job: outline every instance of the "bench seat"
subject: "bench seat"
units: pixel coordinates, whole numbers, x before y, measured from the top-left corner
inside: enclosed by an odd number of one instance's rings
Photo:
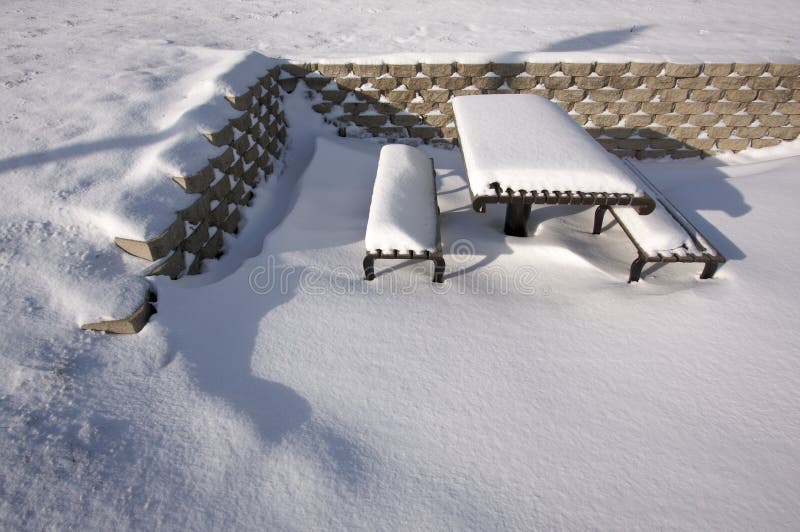
[[[366,280],[374,280],[374,263],[376,259],[397,259],[432,260],[435,266],[433,282],[442,282],[444,263],[439,224],[439,210],[436,196],[434,163],[418,148],[400,144],[388,144],[381,149],[365,237],[366,255],[363,263]]]
[[[705,263],[700,279],[712,278],[719,265],[725,262],[725,258],[715,249],[708,242],[692,223],[631,164],[626,163],[642,184],[649,196],[656,200],[656,208],[650,215],[642,216],[633,209],[628,207],[599,206],[595,214],[593,234],[601,234],[605,211],[609,211],[637,249],[638,256],[632,263],[628,282],[639,281],[644,265],[649,262],[660,262]]]

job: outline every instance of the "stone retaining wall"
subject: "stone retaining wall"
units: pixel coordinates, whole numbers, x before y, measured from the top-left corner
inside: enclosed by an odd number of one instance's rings
[[[609,151],[621,157],[688,157],[776,145],[783,140],[792,140],[800,136],[800,65],[723,63],[709,64],[637,63],[503,63],[469,64],[446,64],[367,65],[349,64],[286,64],[278,82],[290,93],[301,80],[319,95],[312,107],[339,125],[357,125],[373,135],[400,138],[419,138],[427,142],[453,142],[457,137],[452,110],[452,98],[459,95],[505,93],[537,94],[549,98],[565,110]]]
[[[203,259],[219,257],[223,251],[223,232],[236,233],[239,227],[240,209],[249,204],[257,184],[273,172],[275,162],[281,159],[286,141],[286,124],[279,87],[276,81],[280,75],[280,68],[275,68],[266,74],[244,94],[228,98],[232,106],[242,113],[219,131],[204,135],[212,145],[228,148],[220,155],[209,160],[207,165],[194,175],[173,177],[176,185],[197,198],[188,207],[176,213],[175,221],[159,235],[146,241],[116,238],[116,244],[131,255],[158,262],[147,275],[167,275],[174,279],[184,274],[200,274]]]

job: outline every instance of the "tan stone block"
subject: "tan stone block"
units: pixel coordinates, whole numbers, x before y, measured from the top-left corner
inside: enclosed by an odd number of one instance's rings
[[[618,89],[604,88],[595,90],[587,91],[587,95],[591,100],[601,102],[611,102],[616,101],[622,98],[623,91]]]
[[[320,102],[312,105],[312,109],[317,112],[323,114],[330,112],[334,105],[333,102],[325,101],[327,102]]]
[[[688,97],[688,90],[684,89],[662,89],[657,91],[660,101],[665,102],[678,102],[685,101]]]
[[[235,157],[234,149],[231,147],[229,147],[221,153],[215,157],[209,159],[209,162],[213,167],[222,171],[226,170],[233,164]]]
[[[721,138],[717,140],[716,145],[719,150],[728,151],[732,151],[737,152],[745,149],[748,147],[750,140],[748,139],[725,139]]]
[[[636,156],[639,159],[649,159],[660,158],[664,157],[668,155],[667,151],[663,149],[649,149],[647,150],[637,151]]]
[[[454,68],[453,64],[449,63],[445,64],[429,64],[423,63],[421,66],[421,72],[432,78],[437,77],[449,77],[454,72]]]
[[[496,90],[505,82],[504,78],[496,76],[485,76],[481,77],[473,77],[473,85],[478,88],[482,90]]]
[[[601,76],[621,76],[629,71],[630,67],[630,63],[604,63],[596,63],[594,67],[594,72]]]
[[[384,75],[384,76],[376,78],[369,78],[368,81],[374,88],[382,91],[391,90],[398,86],[397,80],[393,77]]]
[[[433,84],[431,78],[427,77],[413,77],[411,78],[404,78],[400,81],[410,90],[417,91],[429,89]]]
[[[581,89],[599,89],[607,85],[608,78],[603,76],[583,76],[581,77],[576,77],[574,80],[574,85]]]
[[[571,84],[572,78],[568,76],[550,76],[542,78],[543,83],[547,89],[564,89],[568,88]]]
[[[716,139],[725,139],[731,136],[733,129],[732,127],[713,126],[715,127],[706,128],[706,131],[709,138]]]
[[[575,122],[582,126],[586,124],[588,120],[588,116],[584,114],[579,114],[573,113],[569,115]]]
[[[683,139],[696,138],[700,135],[701,128],[697,126],[690,126],[683,125],[675,127],[671,130],[671,135],[678,139]]]
[[[396,78],[405,77],[412,77],[416,76],[417,72],[417,65],[413,64],[406,64],[402,65],[394,64],[388,64],[388,71],[391,76]]]
[[[455,96],[459,96],[478,95],[482,93],[480,89],[474,88],[464,88],[466,89],[462,89],[453,91]]]
[[[789,124],[789,115],[777,114],[769,114],[767,115],[758,115],[757,119],[760,124],[764,126],[771,127],[778,127],[785,126]]]
[[[703,154],[702,150],[679,149],[670,152],[669,155],[672,159],[681,159],[697,157],[701,157]]]
[[[676,87],[677,78],[666,76],[659,76],[657,77],[646,77],[642,79],[644,84],[647,88],[658,89],[668,89]]]
[[[772,63],[768,65],[767,71],[774,76],[783,77],[795,77],[800,76],[800,64],[772,64]]]
[[[666,76],[670,76],[678,78],[695,77],[699,75],[702,68],[702,64],[683,64],[667,63],[664,67]]]
[[[376,127],[381,126],[385,124],[387,120],[387,116],[380,114],[361,114],[353,118],[356,124],[367,127]]]
[[[763,126],[757,126],[755,127],[736,127],[734,130],[734,135],[738,137],[750,139],[759,138],[763,137],[767,134],[768,128]]]
[[[749,77],[746,82],[747,86],[754,90],[770,90],[775,89],[778,85],[780,78],[774,77]]]
[[[438,109],[444,114],[451,116],[453,116],[453,111],[452,102],[447,101],[449,102],[438,103]]]
[[[439,135],[439,129],[434,127],[423,125],[418,126],[410,127],[408,131],[411,137],[416,138],[420,138],[426,140],[431,139]]]
[[[788,115],[795,115],[800,114],[800,102],[784,102],[776,104],[776,111]]]
[[[353,71],[357,76],[363,77],[372,78],[378,77],[388,72],[388,66],[384,64],[367,65],[361,64],[355,64],[351,66]]]
[[[769,128],[768,132],[769,136],[779,138],[785,140],[793,140],[797,138],[800,133],[800,127],[778,127],[774,128]]]
[[[298,77],[303,77],[312,72],[317,70],[317,65],[307,64],[284,64],[280,66],[281,70],[282,70],[293,76]]]
[[[717,76],[726,76],[732,73],[734,65],[731,63],[707,63],[703,65],[703,73],[710,77]]]
[[[396,138],[401,138],[407,136],[407,131],[405,127],[395,126],[379,126],[381,127],[368,128],[368,131],[374,136]]]
[[[800,126],[800,115],[790,115],[789,118],[789,124],[792,126]]]
[[[727,126],[746,126],[752,123],[754,119],[754,116],[747,114],[737,114],[733,115],[723,115],[722,119],[723,123]]]
[[[588,76],[592,71],[593,67],[593,63],[562,63],[560,69],[565,75],[572,76]]]
[[[652,124],[653,120],[652,116],[648,114],[633,114],[624,117],[624,122],[625,126],[633,128],[639,128],[648,126]]]
[[[654,122],[661,125],[668,126],[677,126],[685,123],[688,116],[684,115],[675,113],[657,115],[654,118]]]
[[[712,151],[715,141],[713,138],[704,138],[702,139],[684,139],[683,143],[687,146],[707,152]]]
[[[437,104],[433,103],[425,102],[416,102],[412,101],[407,104],[406,109],[409,112],[416,114],[425,114],[430,112],[437,108]]]
[[[708,108],[708,104],[704,102],[686,101],[679,101],[675,103],[674,112],[682,114],[688,114],[692,115],[705,113]]]
[[[458,90],[463,89],[471,84],[471,79],[473,78],[468,78],[460,76],[450,76],[446,77],[439,77],[435,78],[435,84],[440,87],[445,89],[452,90]]]
[[[554,97],[556,100],[568,102],[579,102],[584,99],[586,92],[582,90],[578,89],[568,89],[564,90],[554,90]]]
[[[423,122],[431,126],[440,128],[445,126],[453,120],[452,116],[440,113],[438,114],[426,114],[423,118]]]
[[[607,109],[611,112],[617,114],[623,115],[627,115],[632,114],[638,112],[641,108],[641,102],[615,101],[617,102],[609,102]]]
[[[749,90],[725,90],[724,93],[725,98],[733,102],[750,102],[756,99],[757,95],[757,91]]]
[[[572,109],[573,103],[569,102],[557,101],[558,102],[553,102],[555,103],[565,112],[570,112]]]
[[[634,129],[629,127],[610,127],[604,128],[603,135],[616,139],[624,139],[629,137],[634,134]]]
[[[508,77],[515,76],[525,71],[525,63],[497,63],[493,62],[491,65],[491,71],[499,76],[504,77]]]
[[[623,91],[622,98],[628,101],[645,102],[650,101],[655,95],[655,90],[651,89],[629,89]]]
[[[529,62],[525,64],[525,71],[529,74],[533,76],[548,76],[553,73],[557,71],[560,65],[559,63],[531,63]]]
[[[738,112],[744,108],[744,104],[737,102],[728,101],[726,102],[714,102],[709,104],[709,112],[725,115],[730,115],[734,114]]]
[[[325,89],[321,91],[321,93],[324,100],[329,101],[336,103],[341,103],[346,97],[349,91],[338,89]]]
[[[667,114],[672,112],[674,105],[672,102],[642,102],[642,111],[648,114],[659,115]]]
[[[710,78],[706,76],[701,75],[696,77],[690,78],[679,78],[677,81],[677,86],[681,89],[694,89],[696,90],[705,88],[709,83]]]
[[[325,77],[333,78],[346,76],[350,71],[349,65],[343,64],[319,64],[317,70]]]
[[[787,102],[792,99],[792,91],[784,89],[777,89],[775,90],[762,90],[758,91],[758,99],[769,102]]]
[[[741,76],[759,76],[765,72],[767,65],[763,63],[736,63],[734,67],[734,71]]]
[[[607,113],[590,115],[591,122],[596,126],[604,128],[616,126],[620,120],[620,116],[615,114]]]
[[[761,115],[765,115],[769,114],[773,112],[775,108],[775,102],[755,101],[746,104],[745,108],[748,113]]]
[[[679,149],[683,147],[683,143],[679,140],[672,138],[657,138],[650,140],[649,145],[651,148],[668,150],[670,151]]]
[[[658,76],[664,68],[664,63],[644,63],[632,62],[629,67],[629,71],[633,74],[637,76]]]
[[[642,83],[642,78],[635,76],[614,76],[609,78],[607,85],[612,88],[625,90],[630,89],[637,89]]]
[[[423,98],[426,102],[437,103],[442,103],[448,101],[450,97],[450,92],[447,90],[422,90],[420,93]]]
[[[779,85],[784,88],[789,89],[796,90],[800,89],[800,77],[780,77]],[[797,99],[796,92],[794,98]]]
[[[398,102],[407,102],[414,98],[415,94],[414,91],[405,90],[397,88],[387,93],[386,96],[389,101],[397,103]]]
[[[710,85],[718,89],[725,90],[733,90],[741,88],[744,84],[747,78],[741,77],[712,77],[710,80]]]
[[[711,89],[707,88],[702,90],[690,90],[690,98],[695,101],[706,102],[715,102],[721,99],[723,94],[721,90],[715,89]]]
[[[584,127],[584,131],[585,131],[591,136],[596,139],[596,138],[600,137],[602,133],[602,129],[598,127],[594,127],[594,125],[588,122],[587,126]]]
[[[490,70],[490,64],[483,63],[481,64],[470,64],[456,63],[456,70],[461,76],[470,77],[480,77],[486,75]]]
[[[308,76],[303,79],[304,83],[312,90],[319,91],[323,89],[330,82],[330,78],[313,76]]]
[[[355,115],[359,113],[366,112],[370,105],[366,102],[347,102],[342,104],[342,108],[344,112]]]
[[[353,90],[361,86],[363,82],[362,78],[358,77],[339,77],[334,79],[339,88],[343,90]]]
[[[596,141],[607,150],[610,151],[617,148],[620,148],[619,143],[619,139],[609,138],[597,138]]]
[[[625,139],[620,139],[618,142],[618,146],[623,149],[642,150],[646,149],[651,141],[650,139],[642,138],[629,138]]]
[[[512,77],[507,77],[506,80],[507,85],[513,90],[517,90],[528,89],[532,88],[537,85],[538,82],[536,77],[532,76],[516,76]]]
[[[773,138],[767,138],[763,139],[751,139],[751,148],[762,148],[775,146],[781,143],[781,139]]]
[[[521,89],[520,92],[522,94],[532,94],[543,97],[548,99],[552,99],[553,95],[553,91],[549,89],[531,88],[533,89]]]
[[[573,108],[575,112],[586,115],[599,114],[605,111],[607,105],[605,102],[583,101],[579,101],[574,104]]]
[[[183,272],[186,266],[183,252],[179,250],[175,250],[165,259],[144,275],[151,276],[163,275],[168,276],[173,280],[177,279]]]
[[[691,125],[696,126],[712,126],[720,121],[722,117],[715,113],[704,113],[697,115],[689,115],[688,121]]]
[[[397,126],[409,127],[416,125],[420,122],[420,117],[415,114],[408,113],[402,112],[404,113],[397,113],[391,117],[391,123]]]

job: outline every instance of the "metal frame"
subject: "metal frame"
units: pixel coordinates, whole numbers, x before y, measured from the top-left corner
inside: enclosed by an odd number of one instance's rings
[[[363,265],[366,281],[372,281],[375,277],[375,273],[374,264],[376,259],[429,260],[434,261],[434,272],[432,282],[438,283],[442,283],[445,267],[445,262],[443,256],[443,247],[442,243],[438,201],[435,188],[435,182],[436,174],[433,159],[429,159],[431,163],[432,177],[434,180],[434,205],[437,214],[436,219],[436,229],[437,242],[435,251],[427,250],[417,254],[413,251],[401,252],[397,249],[388,251],[378,250],[374,252],[367,251],[366,255],[363,261]]]

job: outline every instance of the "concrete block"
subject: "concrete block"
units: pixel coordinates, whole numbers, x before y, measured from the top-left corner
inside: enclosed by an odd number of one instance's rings
[[[445,89],[452,90],[458,90],[463,89],[471,84],[472,78],[470,78],[459,76],[449,76],[447,77],[439,77],[435,78],[435,84],[440,87]]]
[[[572,82],[572,78],[569,76],[549,76],[541,79],[545,87],[549,89],[565,89],[569,87]]]
[[[239,205],[244,205],[244,198],[245,192],[244,181],[243,179],[235,182],[235,184],[228,194],[227,199],[229,203],[233,203]]]
[[[800,77],[783,77],[779,79],[779,85],[783,88],[790,89],[794,91],[793,99],[800,99],[798,95],[798,90],[800,90]]]
[[[203,221],[195,227],[194,231],[181,242],[180,249],[196,255],[208,239],[208,233],[209,227],[207,219]]]
[[[651,100],[655,95],[655,90],[651,89],[628,89],[622,91],[622,99],[633,102],[646,102]]]
[[[438,129],[434,127],[423,125],[419,125],[408,128],[409,133],[411,137],[416,138],[420,138],[426,140],[431,139],[439,135]]]
[[[228,214],[228,203],[227,199],[222,199],[224,200],[218,202],[212,209],[209,215],[208,221],[210,226],[219,226],[227,218]]]
[[[614,76],[609,78],[608,79],[607,87],[608,86],[615,89],[620,89],[624,90],[631,89],[636,89],[643,83],[643,78],[635,76]]]
[[[424,90],[419,92],[420,94],[426,102],[435,103],[443,103],[448,101],[450,97],[450,92],[447,90]]]
[[[647,150],[637,151],[636,155],[637,159],[649,159],[660,158],[664,157],[668,155],[667,151],[663,149],[649,149]]]
[[[225,98],[236,110],[243,111],[247,109],[251,106],[254,94],[249,90],[241,95],[226,95]]]
[[[408,102],[415,97],[415,91],[410,91],[406,89],[399,88],[388,92],[386,95],[388,100],[395,103],[400,102]]]
[[[725,99],[729,100],[733,102],[750,102],[756,99],[757,95],[757,91],[751,90],[725,90],[724,93]]]
[[[738,112],[744,108],[744,104],[739,102],[727,101],[721,102],[714,102],[709,104],[709,111],[713,113],[721,114],[725,115],[730,114],[734,114]]]
[[[676,87],[676,79],[678,78],[667,76],[659,76],[657,77],[646,77],[642,79],[644,84],[647,88],[658,89],[668,89]]]
[[[342,104],[342,108],[345,113],[356,115],[356,114],[365,112],[370,106],[370,104],[366,102],[347,102]]]
[[[240,155],[242,155],[248,150],[249,150],[253,143],[249,135],[247,134],[241,134],[234,142],[232,146],[235,151]]]
[[[329,113],[332,109],[335,103],[328,101],[324,102],[316,103],[312,105],[312,109],[317,112],[323,114]]]
[[[348,76],[344,77],[338,77],[334,79],[335,82],[340,89],[350,91],[354,90],[362,85],[366,78],[365,77],[363,81],[361,77],[352,76]]]
[[[431,77],[412,77],[410,78],[402,78],[400,81],[410,90],[415,91],[419,91],[429,89],[433,84]]]
[[[666,137],[668,135],[670,128],[665,126],[655,124],[651,124],[645,128],[640,128],[638,131],[639,136],[644,138],[653,139],[658,139]]]
[[[648,77],[657,76],[660,74],[664,67],[664,63],[644,63],[632,62],[629,66],[629,71],[636,76]]]
[[[407,64],[403,65],[393,64],[388,64],[388,71],[391,76],[396,78],[403,77],[415,77],[418,71],[416,64]]]
[[[618,124],[620,120],[620,116],[615,114],[607,113],[601,114],[591,115],[590,118],[594,125],[603,128],[612,127]]]
[[[215,132],[209,132],[203,133],[203,136],[212,144],[219,147],[231,144],[234,137],[233,127],[229,124],[220,130]]]
[[[605,88],[601,89],[587,91],[586,96],[593,101],[602,102],[613,102],[618,100],[622,98],[623,92],[622,90],[609,88]]]
[[[733,133],[735,136],[743,138],[752,139],[760,138],[766,135],[769,127],[761,126],[757,126],[755,127],[736,127]]]
[[[586,91],[578,89],[568,89],[564,90],[554,90],[554,98],[557,100],[567,102],[579,102],[585,98]]]
[[[769,102],[789,102],[792,98],[792,92],[793,91],[779,88],[774,90],[762,90],[758,91],[758,99]]]
[[[741,77],[729,77],[714,77],[710,78],[710,85],[718,89],[727,90],[733,90],[741,88],[744,85],[747,78]]]
[[[717,139],[716,145],[719,150],[728,151],[732,151],[737,152],[743,150],[747,148],[749,144],[749,139]]]
[[[532,94],[540,96],[549,99],[553,99],[553,91],[549,89],[532,88],[530,89],[521,89],[520,92],[522,94]]]
[[[327,77],[307,76],[304,79],[305,84],[312,90],[319,91],[323,89],[332,79]]]
[[[677,139],[669,138],[653,138],[655,139],[650,139],[649,144],[650,148],[657,149],[661,149],[669,151],[675,150],[679,149],[683,147],[683,143]]]
[[[538,84],[537,78],[533,76],[515,76],[513,77],[507,77],[506,80],[507,85],[513,90],[517,90],[530,89],[534,87]]]
[[[671,113],[674,107],[674,103],[670,102],[642,102],[642,111],[645,113],[655,115],[662,115],[666,114]]]
[[[677,87],[681,89],[703,89],[709,84],[710,78],[704,75],[692,78],[681,78],[677,79]]]
[[[388,72],[388,68],[386,64],[369,65],[357,64],[353,64],[352,69],[354,74],[360,77],[365,77],[369,78],[378,77]]]
[[[111,334],[133,334],[137,333],[145,326],[149,319],[156,311],[152,303],[155,299],[154,293],[148,293],[145,298],[144,302],[130,315],[122,319],[98,322],[89,323],[81,325],[81,329],[108,333]]]
[[[765,115],[758,115],[757,118],[758,121],[761,125],[769,127],[779,127],[789,125],[790,115],[776,114],[769,114]]]
[[[654,122],[661,125],[666,126],[678,126],[685,123],[688,117],[685,115],[674,113],[668,113],[666,114],[656,114],[654,117]]]
[[[732,115],[722,115],[722,122],[727,126],[746,126],[752,123],[754,119],[754,115],[744,114],[736,114]]]
[[[630,63],[604,63],[600,62],[595,64],[594,68],[594,72],[601,76],[621,76],[627,73],[630,68]]]
[[[774,76],[783,77],[796,77],[800,76],[800,64],[782,64],[772,63],[768,65],[767,71]]]
[[[317,71],[325,77],[329,78],[342,77],[347,75],[350,70],[349,65],[343,64],[317,64]]]
[[[560,65],[559,63],[535,63],[527,62],[525,65],[525,71],[529,74],[533,76],[548,76],[557,71]]]
[[[409,112],[415,114],[425,114],[430,112],[437,108],[437,104],[429,102],[416,102],[412,101],[407,104],[406,109]]]
[[[213,200],[218,200],[223,199],[227,196],[231,189],[230,184],[230,178],[226,175],[224,175],[215,183],[209,188],[209,198]]]
[[[696,149],[701,150],[709,154],[713,149],[715,142],[714,138],[704,138],[702,139],[684,139],[683,143],[688,147]]]
[[[407,136],[407,131],[405,127],[395,126],[379,126],[381,127],[369,128],[367,129],[371,134],[375,136],[395,138],[402,138]]]
[[[648,114],[632,114],[624,117],[624,126],[632,128],[638,128],[645,127],[651,125],[653,121],[653,117]]]
[[[710,77],[717,76],[726,76],[732,73],[734,67],[733,63],[706,63],[703,67],[703,72],[706,76]]]
[[[644,138],[635,138],[631,139],[630,138],[626,139],[619,139],[617,142],[618,147],[623,149],[638,150],[643,150],[647,148],[651,140]]]
[[[672,159],[681,159],[697,157],[702,157],[704,153],[700,150],[690,150],[685,148],[676,150],[670,152],[669,155]]]
[[[324,100],[333,102],[338,104],[342,102],[346,97],[349,91],[338,89],[322,89],[321,93]]]
[[[608,83],[608,78],[604,76],[582,76],[574,78],[574,83],[576,87],[586,90],[599,89],[606,86]]]
[[[682,114],[701,114],[707,111],[708,107],[708,104],[704,102],[686,101],[679,101],[675,103],[674,112]]]
[[[611,127],[607,128],[604,128],[603,133],[606,136],[616,139],[625,139],[629,137],[634,134],[634,129],[629,127]]]
[[[428,114],[423,117],[423,122],[428,125],[434,127],[442,128],[452,121],[453,121],[453,116],[440,113],[438,114]]]
[[[714,139],[725,139],[731,136],[733,129],[732,127],[713,126],[715,127],[706,128],[706,132],[709,138]]]
[[[778,103],[775,108],[777,112],[788,115],[795,115],[800,114],[800,102],[793,101],[791,102],[786,102]]]
[[[592,72],[593,68],[593,63],[562,63],[560,69],[565,75],[570,76],[588,76]]]
[[[210,211],[211,191],[207,191],[190,205],[182,210],[178,211],[178,217],[182,220],[194,224],[198,224],[208,217]]]
[[[746,104],[745,108],[748,113],[762,115],[767,115],[772,113],[775,109],[775,102],[755,101]]]
[[[702,64],[683,64],[667,63],[664,67],[666,76],[669,76],[677,78],[695,77],[700,74],[702,68]]]
[[[479,89],[484,90],[495,90],[499,88],[505,81],[504,77],[492,76],[485,76],[481,77],[473,77],[473,85]]]
[[[199,254],[203,258],[201,259],[217,258],[223,254],[223,231],[218,230],[211,236]]]
[[[605,111],[607,106],[606,102],[583,101],[579,101],[574,104],[573,108],[575,112],[585,115],[599,114]]]
[[[700,135],[701,128],[697,126],[690,126],[683,125],[675,127],[671,130],[671,135],[677,139],[683,139],[696,138]]]
[[[771,90],[776,88],[781,78],[773,77],[748,77],[746,83],[747,86],[754,90]]]
[[[150,261],[155,261],[165,256],[179,245],[185,236],[184,224],[180,218],[176,218],[176,220],[164,231],[160,234],[147,240],[139,240],[123,238],[118,237],[114,239],[115,244],[123,250],[131,255]]]
[[[147,276],[155,276],[162,275],[167,276],[174,280],[178,278],[182,274],[185,267],[184,255],[182,251],[178,250],[174,250],[174,251],[145,274]]]
[[[243,174],[242,179],[245,183],[251,187],[253,187],[257,185],[259,181],[259,177],[258,170],[260,167],[263,168],[259,163],[261,162],[259,160],[255,165],[251,165]],[[266,171],[265,167],[265,173],[271,173]]]
[[[691,90],[689,94],[690,98],[695,101],[706,102],[715,102],[721,99],[723,92],[717,89],[711,89],[707,88],[702,90]]]
[[[588,116],[585,114],[577,114],[573,113],[569,115],[575,122],[582,126],[586,124],[588,121]]]
[[[232,210],[228,216],[219,226],[220,229],[225,232],[230,234],[234,234],[238,233],[238,227],[241,216],[238,206]]]
[[[565,112],[570,112],[572,109],[573,104],[570,102],[553,102],[557,105]]]
[[[492,62],[490,67],[492,72],[502,77],[509,77],[516,76],[521,73],[525,71],[525,63],[496,63]]]
[[[800,127],[774,127],[768,129],[768,135],[772,137],[778,138],[784,140],[795,140],[800,134]]]
[[[211,166],[222,171],[226,170],[233,164],[235,157],[234,151],[232,147],[229,147],[217,156],[208,160]]]
[[[449,77],[454,71],[454,66],[452,63],[440,64],[431,64],[423,63],[421,66],[421,72],[428,76],[432,78],[439,77]]]
[[[465,89],[455,90],[454,93],[455,96],[478,95],[482,93],[483,92],[479,89],[475,88],[467,88]]]
[[[681,102],[685,101],[688,97],[688,90],[684,89],[662,89],[657,91],[660,101],[665,102]]]
[[[296,88],[299,82],[299,78],[285,78],[278,80],[278,82],[282,89],[288,93],[292,93]]]
[[[175,176],[171,179],[182,188],[186,193],[201,193],[208,189],[208,187],[215,177],[213,168],[210,164],[205,166],[196,173],[188,176]]]
[[[749,63],[736,63],[734,69],[735,72],[741,76],[759,76],[765,72],[768,65],[763,63],[747,64]]]
[[[383,91],[389,91],[394,89],[398,86],[398,82],[394,77],[388,76],[382,76],[384,77],[373,78],[369,78],[368,82],[376,89]]]
[[[284,64],[280,66],[282,70],[295,77],[304,77],[308,74],[316,70],[316,65],[302,64]]]
[[[394,125],[404,127],[409,127],[417,125],[420,121],[420,117],[418,115],[409,113],[399,113],[391,116],[391,123]]]
[[[378,114],[369,114],[365,115],[363,114],[355,117],[355,123],[362,126],[369,127],[376,127],[384,125],[388,119],[386,115]]]
[[[761,139],[751,139],[751,148],[762,148],[775,146],[781,143],[781,139],[773,138],[765,138]]]

